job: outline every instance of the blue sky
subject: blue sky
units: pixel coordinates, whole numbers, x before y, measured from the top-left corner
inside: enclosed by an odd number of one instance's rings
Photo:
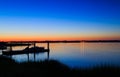
[[[16,37],[23,39],[24,39],[24,37],[30,40],[37,38],[43,38],[46,40],[57,38],[57,39],[61,38],[65,39],[72,38],[79,39],[96,37],[107,38],[107,37],[113,39],[120,39],[120,34],[119,36],[120,30],[120,1],[118,0],[0,0],[0,34],[2,38],[2,40],[9,38]],[[15,39],[13,38],[13,40],[17,40]],[[34,38],[29,38],[32,37]]]

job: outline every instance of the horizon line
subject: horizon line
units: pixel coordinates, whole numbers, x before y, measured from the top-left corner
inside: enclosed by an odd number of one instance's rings
[[[21,40],[19,40],[15,41],[17,40],[11,41],[1,41],[0,39],[0,42],[86,42],[93,41],[97,42],[104,41],[116,41],[120,42],[120,39],[116,40],[23,40],[25,41]]]

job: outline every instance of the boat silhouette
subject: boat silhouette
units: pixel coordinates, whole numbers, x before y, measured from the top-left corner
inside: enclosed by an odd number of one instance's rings
[[[30,47],[32,48],[26,47],[25,49],[21,50],[15,50],[3,51],[2,52],[3,55],[16,55],[19,54],[17,55],[21,54],[25,54],[34,53],[38,53],[49,52],[49,50],[44,48],[45,47],[40,47],[34,46],[36,47]]]

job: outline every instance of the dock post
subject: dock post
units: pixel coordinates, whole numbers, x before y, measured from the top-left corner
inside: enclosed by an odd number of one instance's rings
[[[36,53],[35,55],[36,48],[35,50],[36,44],[34,41],[34,61],[35,63]]]
[[[47,42],[47,46],[48,52],[50,50],[49,46],[49,42]]]
[[[12,46],[10,44],[10,51],[12,51]]]
[[[49,60],[49,54],[50,52],[48,50],[47,55],[47,60]]]
[[[28,42],[28,53],[30,51],[29,48],[29,47],[30,46]]]
[[[12,50],[12,45],[10,45],[10,53]],[[10,54],[10,58],[12,58],[12,54]]]
[[[28,58],[28,63],[29,61],[29,54],[28,52],[27,54]],[[28,51],[29,53],[29,42],[28,44]]]
[[[49,59],[49,52],[50,54],[49,42],[47,42],[47,51],[48,49],[47,56],[48,61]]]
[[[34,41],[34,49],[36,45],[36,44]]]
[[[29,61],[29,53],[27,54],[28,58],[28,63]]]

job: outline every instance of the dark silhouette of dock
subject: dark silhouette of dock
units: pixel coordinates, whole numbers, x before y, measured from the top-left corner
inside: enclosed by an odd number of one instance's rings
[[[1,42],[0,45],[0,47],[7,47],[4,49],[2,48],[2,55],[10,56],[14,55],[27,54],[28,56],[28,61],[29,59],[29,54],[32,53],[34,54],[34,58],[35,58],[35,54],[38,53],[42,53],[47,52],[47,57],[49,60],[49,54],[50,50],[49,46],[49,42],[47,42],[47,49],[43,48],[45,47],[40,47],[36,46],[36,43],[38,42]],[[25,49],[21,50],[13,50],[14,45],[15,46],[27,46]],[[30,48],[30,47],[32,44],[33,46]],[[8,48],[9,48],[9,49],[8,50]]]
[[[2,51],[2,54],[5,55],[14,55],[25,54],[34,53],[38,53],[49,52],[48,49],[44,49],[44,47],[33,47],[29,48],[27,47],[23,50],[16,50],[6,51]]]

